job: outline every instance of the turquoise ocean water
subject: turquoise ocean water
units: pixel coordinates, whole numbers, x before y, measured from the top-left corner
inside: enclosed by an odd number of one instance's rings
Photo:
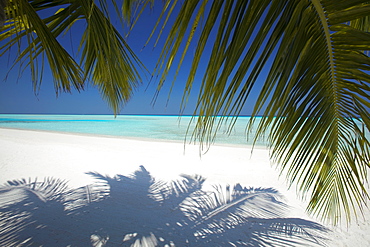
[[[194,124],[190,125],[190,130],[187,135],[187,131],[191,117],[189,116],[166,116],[162,115],[158,116],[146,115],[120,115],[116,117],[112,115],[48,115],[4,114],[0,114],[0,127],[9,128],[37,130],[99,135],[118,137],[139,138],[145,139],[183,142],[186,139],[188,143],[190,141],[192,132],[194,129]],[[238,118],[232,130],[228,132],[228,123],[223,124],[219,130],[215,142],[217,144],[238,145],[251,146],[254,138],[254,132],[260,120],[257,118],[251,132],[247,134],[246,127],[250,118],[242,116]],[[255,144],[257,146],[266,146],[267,142],[265,137],[261,137]],[[370,136],[368,131],[366,131],[366,137]]]
[[[136,138],[141,138],[159,140],[184,141],[186,136],[189,141],[191,137],[192,126],[187,136],[186,133],[191,117],[189,116],[183,116],[180,118],[177,116],[157,116],[135,115],[120,115],[116,117],[109,115],[28,115],[0,114],[0,127],[11,128],[52,131],[100,135]],[[252,145],[253,132],[247,136],[246,131],[246,127],[249,117],[239,117],[232,131],[227,133],[227,125],[222,126],[219,131],[215,142],[217,144],[240,145]],[[263,137],[255,144],[259,146],[265,146],[266,143]]]

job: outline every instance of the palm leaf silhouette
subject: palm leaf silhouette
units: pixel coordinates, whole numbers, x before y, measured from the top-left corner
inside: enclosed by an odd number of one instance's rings
[[[52,217],[61,218],[66,217],[64,210],[65,200],[65,194],[68,190],[66,182],[59,179],[47,178],[42,181],[34,180],[18,180],[8,181],[5,185],[0,188],[0,230],[0,245],[5,246],[31,246],[39,244],[51,245],[51,241],[44,237],[55,230],[54,222],[60,228],[67,227],[61,222],[56,221]]]
[[[97,179],[96,183],[76,189],[68,189],[63,181],[55,179],[47,179],[43,182],[20,180],[11,182],[1,188],[0,225],[7,226],[0,231],[0,244],[8,246],[50,245],[91,246],[119,245],[130,246],[250,246],[295,246],[300,244],[321,245],[325,242],[325,228],[319,224],[302,219],[284,218],[284,213],[289,207],[281,201],[282,197],[275,189],[253,188],[245,188],[238,184],[234,186],[215,186],[213,191],[205,191],[201,188],[205,180],[200,176],[182,175],[178,180],[167,182],[155,180],[143,166],[130,176],[117,175],[112,177],[93,172],[88,173]],[[15,193],[20,190],[26,191],[30,194]]]

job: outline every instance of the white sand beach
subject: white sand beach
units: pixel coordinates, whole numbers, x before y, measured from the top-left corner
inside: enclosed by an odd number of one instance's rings
[[[365,216],[348,226],[331,227],[304,213],[306,204],[298,199],[294,189],[288,190],[283,177],[279,178],[278,173],[269,161],[268,149],[255,148],[252,155],[250,147],[212,146],[208,152],[200,157],[198,146],[172,142],[159,142],[129,139],[37,131],[6,129],[0,129],[0,211],[1,217],[0,242],[10,244],[14,242],[35,243],[31,246],[84,246],[86,242],[91,246],[126,246],[288,246],[370,246],[370,216],[369,209],[365,209]],[[223,191],[225,200],[232,197],[227,195],[227,185],[240,184],[238,198],[222,207],[222,202],[215,206],[216,210],[203,208],[190,199],[201,180],[199,175],[206,179],[197,198],[209,198],[205,192],[215,191],[215,187]],[[24,179],[34,181],[42,181],[46,178],[65,180],[72,193],[66,193],[61,197],[58,189],[51,190],[56,196],[51,193],[44,195],[48,188],[40,187],[40,193],[34,192],[37,188],[13,182],[12,186],[5,184],[9,181]],[[164,181],[155,184],[148,176],[148,172],[157,181]],[[181,174],[192,175],[187,180]],[[179,181],[177,188],[171,181]],[[209,216],[203,213],[210,212]]]

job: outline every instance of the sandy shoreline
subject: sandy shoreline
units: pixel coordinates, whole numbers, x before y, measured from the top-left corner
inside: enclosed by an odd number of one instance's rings
[[[198,146],[194,145],[185,145],[185,151],[183,142],[158,142],[87,135],[65,134],[52,132],[5,129],[0,128],[0,185],[10,180],[28,179],[28,178],[41,180],[47,177],[56,178],[67,181],[70,188],[79,188],[97,182],[96,178],[88,174],[94,172],[112,178],[118,175],[124,175],[127,180],[136,171],[147,171],[157,180],[168,182],[181,179],[180,174],[197,175],[207,178],[204,183],[203,190],[211,190],[214,185],[221,186],[240,184],[244,187],[263,188],[272,188],[280,192],[285,198],[284,202],[289,206],[289,210],[285,210],[284,219],[294,219],[299,220],[312,227],[314,222],[321,225],[319,221],[308,216],[305,212],[305,203],[298,200],[294,189],[288,190],[283,178],[278,178],[278,172],[271,166],[267,149],[255,148],[251,156],[251,149],[247,147],[212,146],[206,154],[200,157]],[[368,246],[370,242],[368,235],[370,229],[369,224],[366,220],[361,220],[348,228],[343,227],[323,233],[328,239],[319,244],[330,246]],[[147,231],[152,233],[142,239],[131,246],[143,246],[151,241],[163,241],[158,236],[158,229]],[[114,246],[113,234],[111,231],[109,240],[100,234],[87,236],[88,240],[95,241],[95,246],[103,246],[102,242],[107,241]],[[256,240],[252,237],[246,238],[245,242]],[[223,238],[233,237],[234,232],[230,236],[224,233]],[[305,239],[298,239],[297,243],[305,243]],[[121,234],[119,227],[115,227],[117,234]],[[77,238],[82,237],[85,233],[81,232]],[[364,214],[368,218],[368,212],[367,208]],[[273,241],[278,237],[274,237],[267,241]],[[54,237],[48,236],[49,242]],[[280,241],[288,241],[279,237]],[[211,242],[216,240],[209,237]],[[152,228],[157,226],[153,223]],[[185,246],[180,244],[175,246]],[[195,246],[205,246],[199,244]]]

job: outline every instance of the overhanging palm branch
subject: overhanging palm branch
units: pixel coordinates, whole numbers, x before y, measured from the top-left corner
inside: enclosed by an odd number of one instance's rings
[[[175,78],[193,41],[195,46],[188,78],[184,88],[183,107],[194,85],[201,84],[195,115],[199,115],[193,137],[205,144],[212,143],[217,132],[223,122],[231,116],[230,130],[246,104],[255,104],[252,117],[263,115],[257,133],[257,137],[267,132],[273,157],[291,184],[296,183],[303,196],[309,196],[308,211],[336,223],[343,218],[350,221],[352,215],[358,213],[369,198],[368,192],[365,187],[370,160],[369,132],[370,128],[370,79],[369,75],[370,61],[367,53],[370,49],[369,18],[369,1],[305,0],[284,1],[278,0],[252,1],[209,1],[205,0],[183,1],[165,1],[163,9],[163,29],[168,27],[169,31],[155,72],[161,74],[158,86],[160,90],[171,68],[175,66]],[[249,102],[251,92],[260,94],[255,102]],[[195,81],[197,73],[202,75],[201,81]],[[207,66],[205,71],[199,71],[204,62]],[[171,17],[176,19],[173,23],[166,22]]]
[[[65,92],[70,92],[73,88],[80,91],[87,85],[86,81],[91,81],[99,90],[116,114],[122,105],[129,100],[133,91],[141,81],[139,70],[143,69],[142,65],[126,43],[122,36],[110,21],[107,10],[109,2],[115,6],[115,1],[99,1],[99,6],[92,0],[85,1],[73,0],[64,1],[8,0],[5,11],[7,17],[4,25],[0,30],[0,40],[2,44],[0,51],[2,56],[13,48],[18,46],[18,55],[15,59],[13,66],[20,64],[22,70],[30,66],[34,89],[36,93],[41,82],[44,69],[47,65],[46,60],[52,72],[56,93]],[[84,29],[75,38],[80,38],[81,62],[76,61],[75,56],[70,49],[65,49],[70,45],[62,45],[58,37],[71,30],[74,26]]]
[[[3,27],[3,25],[5,21],[6,18],[5,13],[5,9],[7,2],[7,0],[0,0],[0,27]]]
[[[288,206],[281,201],[282,197],[275,189],[253,188],[244,188],[240,185],[232,186],[215,186],[215,191],[206,191],[201,188],[205,179],[199,176],[183,175],[180,179],[170,182],[156,181],[143,166],[130,176],[117,175],[113,177],[105,176],[98,173],[88,173],[97,179],[97,183],[76,189],[68,190],[62,181],[50,179],[40,182],[13,181],[0,188],[0,225],[5,226],[0,229],[0,244],[8,246],[54,245],[71,246],[79,245],[90,246],[120,245],[129,246],[249,246],[299,246],[303,244],[314,246],[321,246],[325,244],[327,229],[317,223],[297,218],[283,218]]]

